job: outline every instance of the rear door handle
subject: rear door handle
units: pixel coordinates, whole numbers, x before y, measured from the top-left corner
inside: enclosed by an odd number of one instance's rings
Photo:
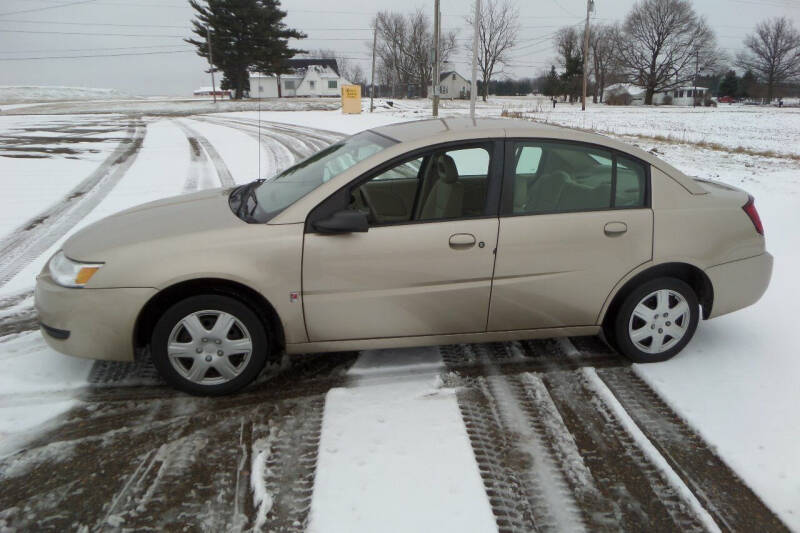
[[[449,246],[454,249],[465,249],[473,247],[476,243],[476,239],[474,235],[466,233],[458,233],[450,236],[449,241]]]
[[[604,231],[607,236],[617,236],[625,233],[628,229],[627,225],[623,222],[609,222],[604,226]]]

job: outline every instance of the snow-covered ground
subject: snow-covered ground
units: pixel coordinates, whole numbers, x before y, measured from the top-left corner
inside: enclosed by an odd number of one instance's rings
[[[765,157],[733,152],[738,146],[789,155],[800,155],[800,110],[728,106],[713,109],[589,107],[584,115],[578,105],[559,104],[555,110],[519,99],[497,99],[478,106],[479,114],[497,116],[504,109],[517,109],[537,120],[599,130],[650,150],[687,173],[744,187],[755,196],[775,265],[771,288],[759,303],[738,313],[701,323],[694,341],[677,357],[663,364],[636,366],[636,371],[707,441],[792,529],[800,529],[800,455],[796,452],[800,438],[800,387],[796,386],[800,370],[791,312],[800,289],[800,259],[795,232],[800,225],[800,162],[790,157]],[[311,517],[312,530],[373,531],[393,519],[397,530],[471,530],[492,530],[494,525],[453,394],[427,375],[416,379],[384,382],[357,389],[334,389],[328,394]],[[68,235],[100,217],[136,204],[195,188],[217,185],[214,166],[191,157],[191,147],[181,123],[190,126],[212,144],[237,183],[257,177],[259,152],[265,161],[269,158],[247,129],[231,127],[199,117],[177,118],[148,119],[145,138],[128,171],[91,212],[0,289],[0,300],[26,294],[43,263]],[[26,134],[47,137],[50,126],[82,128],[97,115],[61,115],[57,116],[0,116],[0,177],[4,194],[0,198],[0,238],[58,199],[102,163],[125,132],[127,121],[105,114],[108,124],[76,153],[47,153],[41,158],[6,157],[11,138]],[[46,346],[36,331],[0,337],[0,358],[5,366],[0,382],[0,440],[30,429],[71,406],[71,392],[84,385],[90,363],[58,355]],[[383,124],[426,117],[425,102],[379,101],[377,114],[343,115],[338,111],[253,111],[220,114],[219,118],[258,119],[349,133]],[[367,379],[374,368],[386,372],[398,366],[407,370],[434,371],[441,362],[423,349],[404,352],[364,352],[349,374]],[[444,116],[466,114],[466,102],[447,102],[442,110]],[[706,141],[729,147],[732,152],[705,149],[681,141]],[[63,146],[60,141],[36,140],[38,148]],[[351,483],[344,488],[336,481],[346,474]],[[158,110],[166,112],[170,103],[158,102]],[[672,142],[653,141],[654,135],[670,138]],[[278,169],[262,167],[262,176]],[[429,485],[414,486],[414,478]],[[453,522],[438,522],[446,514]]]
[[[130,96],[114,89],[59,86],[0,86],[0,105],[7,104],[13,104],[33,102],[58,101],[93,100],[119,98],[130,98]]]

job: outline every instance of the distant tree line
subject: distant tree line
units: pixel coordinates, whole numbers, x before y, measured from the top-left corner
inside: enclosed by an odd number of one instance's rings
[[[796,93],[800,75],[800,33],[788,18],[780,17],[761,22],[743,41],[744,49],[731,61],[716,45],[715,35],[703,17],[697,15],[688,0],[640,0],[632,8],[623,21],[613,24],[594,25],[590,30],[587,67],[590,93],[594,102],[603,101],[605,87],[614,83],[625,82],[645,89],[645,104],[651,104],[655,93],[668,92],[678,87],[698,85],[711,88],[714,95],[771,99],[775,96]],[[574,101],[580,97],[583,72],[583,31],[573,26],[566,26],[557,31],[552,39],[558,57],[549,71],[539,76],[535,85],[544,94]],[[740,78],[730,66],[739,67],[744,73]]]
[[[551,36],[557,57],[549,69],[532,78],[499,79],[509,66],[517,70],[531,44],[519,46],[519,12],[512,0],[483,0],[478,33],[478,90],[485,100],[488,94],[515,95],[537,92],[574,101],[581,96],[584,64],[593,102],[604,101],[604,88],[614,83],[625,82],[643,88],[645,103],[652,104],[654,95],[685,86],[709,86],[716,95],[768,99],[794,92],[800,82],[800,33],[787,16],[762,21],[743,39],[743,50],[731,59],[717,46],[715,36],[704,17],[697,15],[689,0],[638,0],[621,22],[590,26],[588,54],[585,62],[582,23],[561,28]],[[196,15],[192,22],[194,37],[187,39],[202,57],[213,56],[214,68],[222,73],[221,87],[233,89],[238,99],[248,90],[250,69],[279,75],[289,71],[288,59],[305,51],[289,47],[289,39],[303,39],[306,34],[286,26],[279,0],[188,0]],[[376,57],[375,82],[385,97],[425,97],[433,84],[434,54],[434,31],[431,19],[421,8],[409,13],[380,11],[372,21],[376,36]],[[350,81],[364,85],[368,82],[361,66],[333,50],[317,50],[317,55],[337,58],[341,75]],[[444,65],[459,48],[456,31],[444,31],[439,40],[439,58]],[[472,39],[464,39],[461,49],[471,51]],[[464,21],[473,24],[469,16]]]

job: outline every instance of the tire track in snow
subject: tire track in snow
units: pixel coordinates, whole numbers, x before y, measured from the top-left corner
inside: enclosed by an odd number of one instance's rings
[[[246,125],[238,124],[214,117],[197,117],[197,119],[213,124],[234,129],[242,132],[256,140],[264,158],[261,165],[261,171],[262,175],[272,175],[292,165],[297,159],[294,153],[284,144],[277,139],[269,136],[262,130],[261,136],[256,128]]]
[[[298,357],[297,363],[282,370],[267,383],[255,384],[236,396],[213,398],[190,397],[162,386],[128,387],[128,396],[107,395],[95,389],[86,391],[77,407],[52,422],[46,432],[37,431],[19,452],[0,458],[0,524],[13,530],[61,531],[70,530],[163,530],[250,531],[259,523],[259,509],[263,509],[264,530],[289,531],[301,530],[307,519],[313,485],[325,395],[331,387],[342,386],[345,380],[341,370],[356,361],[356,353]]]
[[[127,131],[128,135],[97,169],[75,187],[60,201],[26,222],[0,241],[0,288],[4,285],[26,266],[49,248],[69,231],[105,198],[131,166],[141,148],[146,129],[141,123],[131,123]]]
[[[296,161],[304,158],[316,151],[316,147],[313,143],[309,142],[306,135],[296,134],[287,134],[283,130],[273,127],[268,124],[262,122],[260,126],[258,122],[244,119],[232,118],[217,118],[218,121],[234,124],[239,127],[247,131],[251,131],[264,136],[274,139],[281,144],[292,154]]]
[[[710,514],[722,531],[755,531],[761,529],[778,532],[789,530],[760,499],[712,450],[631,368],[597,369],[597,374],[642,432]]]
[[[285,169],[304,158],[340,139],[345,136],[332,132],[304,127],[295,127],[291,125],[261,121],[260,134],[257,120],[244,118],[220,117],[208,115],[203,115],[195,118],[217,125],[236,129],[259,141],[260,145],[264,147],[269,157],[267,168],[262,174],[274,174]]]
[[[575,530],[583,528],[593,531],[650,530],[714,531],[715,525],[695,498],[660,462],[646,452],[586,379],[586,373],[599,361],[598,375],[626,375],[631,369],[629,363],[604,364],[613,354],[596,339],[576,339],[580,351],[566,339],[498,344],[442,347],[442,355],[450,372],[443,378],[460,387],[456,396],[500,531],[550,530]],[[486,368],[482,375],[471,371],[477,362]],[[539,364],[532,373],[520,359]],[[753,523],[771,525],[772,513],[764,521],[754,518]],[[705,458],[702,453],[694,459],[697,469]],[[649,413],[650,406],[642,404],[642,410]],[[726,491],[726,485],[711,485]],[[519,372],[507,372],[507,368],[517,368]]]
[[[190,143],[192,143],[192,159],[203,150],[205,158],[209,159],[214,166],[218,180],[223,187],[233,186],[236,184],[227,166],[221,156],[207,138],[180,120],[175,121],[183,131]]]
[[[459,360],[481,363],[487,370],[488,377],[467,378],[468,387],[457,392],[458,402],[493,511],[499,531],[584,531],[586,527],[583,517],[567,485],[566,478],[547,444],[540,424],[533,422],[520,401],[519,384],[515,379],[492,369],[495,360],[514,359],[504,344],[474,345],[442,347],[442,357],[449,369]]]
[[[649,459],[623,425],[615,417],[580,371],[544,373],[542,379],[568,430],[581,452],[586,465],[592,473],[596,485],[608,500],[619,502],[619,524],[623,530],[643,529],[653,531],[679,530],[684,531],[706,531],[703,523],[686,504],[679,493]]]

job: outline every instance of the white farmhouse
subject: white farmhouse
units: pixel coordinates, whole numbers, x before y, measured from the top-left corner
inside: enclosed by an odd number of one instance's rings
[[[251,71],[250,78],[250,96],[256,98],[285,97],[297,97],[301,96],[316,97],[322,97],[326,96],[337,97],[341,95],[341,86],[351,84],[348,80],[340,76],[336,59],[303,59],[288,60],[293,72],[280,76],[280,92],[278,86],[278,77],[272,74],[265,74]]]
[[[468,99],[470,96],[470,90],[471,82],[455,71],[452,70],[440,73],[440,99]],[[428,97],[432,99],[433,93],[432,86],[428,86]]]

